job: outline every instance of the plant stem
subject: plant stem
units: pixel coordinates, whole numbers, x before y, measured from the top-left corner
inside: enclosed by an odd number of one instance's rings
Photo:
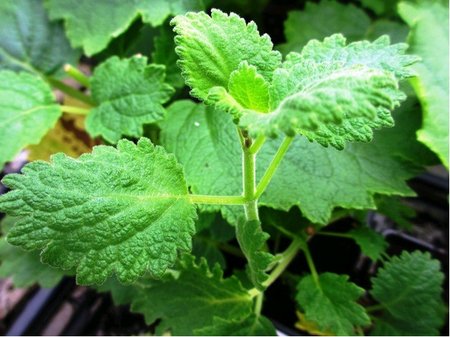
[[[258,136],[248,150],[250,153],[255,154],[260,150],[266,139],[266,137],[262,135],[261,135],[259,136]]]
[[[304,244],[302,239],[296,237],[292,242],[288,248],[283,252],[277,266],[275,268],[270,274],[268,279],[262,284],[266,288],[270,286],[284,271],[292,261],[296,255],[298,251]]]
[[[381,304],[375,304],[377,305],[373,305],[365,308],[368,313],[374,312],[375,311],[379,311],[385,309],[385,308],[386,307]]]
[[[354,238],[350,235],[345,233],[337,233],[324,231],[320,231],[315,234],[319,235],[335,237],[351,239],[353,239]]]
[[[68,95],[74,98],[91,106],[95,106],[94,102],[90,97],[75,89],[58,80],[53,78],[47,77],[46,79],[49,83],[50,85]]]
[[[87,115],[90,111],[90,109],[88,109],[76,107],[65,105],[61,105],[61,110],[64,112],[75,114],[83,115]]]
[[[264,293],[262,292],[258,294],[255,301],[254,313],[258,316],[260,316],[261,313],[264,296]]]
[[[282,159],[286,153],[290,145],[294,139],[294,137],[286,137],[283,141],[269,166],[263,176],[257,187],[255,197],[258,198],[261,196],[267,187],[271,180]]]
[[[256,288],[253,288],[249,290],[248,289],[248,293],[252,298],[259,295],[262,292],[259,290],[255,287]]]
[[[305,243],[301,248],[303,251],[305,255],[307,263],[312,275],[314,281],[318,288],[320,288],[319,276],[314,264],[310,251],[307,244]]]
[[[85,87],[88,88],[90,87],[90,82],[89,77],[88,77],[78,69],[69,64],[65,64],[64,67],[64,71],[71,77],[77,81]]]
[[[242,160],[243,170],[243,193],[245,200],[244,208],[247,221],[255,220],[259,220],[258,207],[258,201],[255,196],[256,184],[256,155],[250,152],[248,147],[244,147],[243,150]]]
[[[244,205],[246,201],[244,197],[242,196],[225,196],[203,195],[196,195],[192,194],[188,196],[189,200],[193,203],[200,204],[225,205]]]

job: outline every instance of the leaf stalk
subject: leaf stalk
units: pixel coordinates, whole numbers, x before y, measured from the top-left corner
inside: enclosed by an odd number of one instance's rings
[[[78,69],[69,64],[65,64],[67,65],[64,65],[64,70],[67,74],[78,82],[85,87],[88,88],[90,87],[90,81],[88,76],[87,76],[82,72]]]

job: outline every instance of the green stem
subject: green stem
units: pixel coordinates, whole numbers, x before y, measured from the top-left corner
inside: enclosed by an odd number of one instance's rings
[[[258,152],[261,148],[265,142],[266,138],[265,136],[261,135],[259,136],[258,136],[248,150],[250,153],[254,154],[258,153]]]
[[[76,107],[65,105],[61,105],[61,110],[64,112],[73,114],[86,115],[90,112],[90,109],[88,109]]]
[[[260,316],[261,314],[262,306],[264,297],[264,293],[262,292],[258,294],[255,301],[254,314],[255,312],[256,316]]]
[[[335,237],[351,239],[353,239],[354,238],[350,235],[345,233],[339,233],[323,231],[320,231],[315,234],[319,235]]]
[[[90,82],[89,77],[88,77],[82,72],[78,69],[67,63],[64,67],[64,71],[71,77],[77,81],[85,87],[88,88],[90,87]]]
[[[373,305],[365,308],[366,310],[366,312],[370,313],[376,311],[384,310],[385,308],[386,307],[381,304],[375,304],[377,305]]]
[[[58,80],[53,78],[47,77],[46,79],[49,83],[50,85],[68,95],[74,98],[91,106],[95,106],[94,102],[90,97],[75,89]]]
[[[255,287],[256,288],[253,288],[249,290],[248,289],[248,293],[252,298],[257,296],[262,292],[259,290]]]
[[[245,258],[244,254],[242,252],[239,248],[236,247],[227,243],[218,241],[210,238],[198,235],[195,237],[199,240],[204,242],[205,244],[213,246],[225,252],[240,258]]]
[[[294,137],[286,137],[283,141],[273,159],[263,176],[257,187],[255,197],[258,199],[263,193],[267,187],[270,182],[280,163],[287,151],[290,145],[294,139]]]
[[[317,271],[313,260],[309,249],[307,244],[305,243],[301,248],[303,251],[305,255],[307,263],[312,275],[313,279],[315,283],[319,289],[321,288],[319,280],[319,276]]]
[[[262,285],[266,288],[270,286],[284,271],[292,261],[298,252],[298,250],[304,245],[303,240],[296,238],[292,242],[288,248],[282,254],[277,266],[275,268],[270,274],[267,280]]]
[[[246,201],[244,197],[242,196],[225,196],[203,195],[190,195],[188,196],[189,200],[193,203],[200,204],[224,205],[244,205]]]
[[[258,207],[258,201],[255,196],[256,178],[256,155],[250,152],[248,147],[244,147],[243,150],[242,160],[243,172],[243,195],[245,199],[244,209],[247,222],[248,221],[255,220],[259,220]]]

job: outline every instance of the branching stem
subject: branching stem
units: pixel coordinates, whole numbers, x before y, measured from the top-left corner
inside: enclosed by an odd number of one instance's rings
[[[294,139],[294,137],[286,137],[283,141],[276,153],[272,161],[263,176],[257,187],[255,197],[258,198],[261,196],[267,187],[276,171],[281,161],[289,148],[290,145]]]
[[[266,138],[265,136],[261,135],[259,136],[258,136],[248,150],[249,152],[253,154],[257,154],[258,152],[261,148],[265,142]]]

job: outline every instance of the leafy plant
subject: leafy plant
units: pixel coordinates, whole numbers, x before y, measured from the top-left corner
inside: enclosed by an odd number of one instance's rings
[[[414,77],[419,58],[406,52],[406,43],[392,43],[386,34],[372,41],[347,42],[341,33],[315,40],[305,32],[300,41],[290,38],[280,49],[289,53],[284,57],[275,49],[269,36],[260,34],[255,23],[214,8],[211,12],[186,12],[206,5],[195,1],[159,1],[152,4],[159,10],[149,11],[146,1],[120,2],[114,9],[116,21],[102,16],[94,34],[90,28],[109,1],[86,2],[74,7],[72,0],[46,1],[50,18],[64,20],[69,41],[89,56],[105,50],[110,40],[124,32],[137,17],[154,26],[161,26],[155,41],[154,64],[141,54],[122,59],[114,55],[96,66],[91,77],[70,66],[64,70],[88,91],[82,92],[67,86],[33,60],[15,53],[14,62],[2,57],[8,69],[20,64],[25,72],[1,71],[0,116],[8,121],[1,130],[0,144],[12,144],[0,151],[1,163],[8,161],[25,146],[38,142],[65,112],[86,115],[86,132],[113,145],[101,145],[75,159],[59,152],[47,162],[37,160],[26,165],[20,174],[9,174],[1,181],[12,190],[0,197],[0,209],[13,217],[14,227],[6,229],[8,243],[30,250],[39,250],[42,263],[76,275],[78,284],[96,286],[101,291],[110,291],[116,303],[131,303],[131,310],[142,313],[149,324],[159,321],[155,332],[188,335],[274,335],[274,325],[262,313],[266,289],[285,274],[292,261],[302,252],[310,271],[295,278],[293,300],[299,312],[300,326],[311,332],[344,335],[371,333],[378,334],[436,334],[444,322],[445,308],[441,298],[442,274],[438,263],[425,253],[403,253],[398,257],[387,257],[385,239],[361,222],[345,234],[326,230],[326,225],[353,209],[369,209],[383,204],[383,196],[409,196],[415,194],[404,181],[418,173],[418,167],[433,161],[415,137],[418,121],[408,114],[417,106],[415,98],[406,95],[400,82]],[[317,272],[308,242],[315,235],[339,236],[355,241],[368,258],[382,263],[369,296],[346,275]],[[360,23],[367,31],[372,24],[363,10],[328,1],[305,8],[316,13],[342,6],[346,9],[345,15],[365,17]],[[226,253],[246,260],[246,271],[225,277]],[[3,240],[0,247],[0,256],[10,261],[1,265],[0,274],[14,274],[13,248]],[[166,105],[182,86],[174,62],[176,58],[191,95],[198,100],[177,99]],[[50,84],[78,100],[75,106],[57,104],[52,94]],[[168,15],[178,15],[170,21],[176,36],[173,45],[171,33],[163,23]],[[3,2],[6,9],[32,6],[27,2]],[[60,272],[51,268],[41,279],[57,280]],[[297,19],[303,20],[304,13],[289,16],[285,30]],[[295,205],[301,210],[301,217],[286,214]],[[367,36],[360,28],[352,36],[353,41]],[[39,18],[44,24],[50,24],[42,6]],[[384,207],[397,216],[401,208]],[[0,45],[4,56],[10,47]],[[122,137],[139,138],[136,143]]]

